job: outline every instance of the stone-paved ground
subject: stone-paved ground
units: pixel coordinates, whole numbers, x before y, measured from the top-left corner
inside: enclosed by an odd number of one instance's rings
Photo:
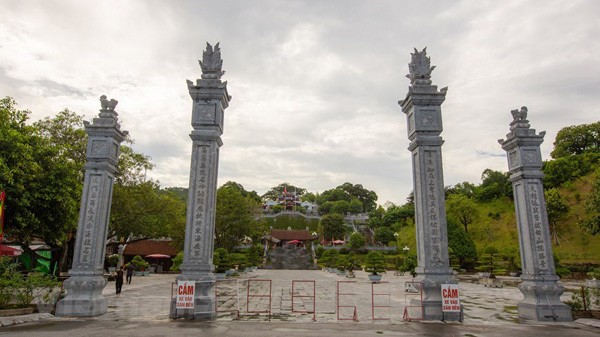
[[[271,280],[271,319],[275,320],[308,322],[312,320],[313,315],[308,313],[292,313],[292,280],[314,280],[316,296],[316,319],[320,322],[337,322],[336,301],[336,293],[337,281],[354,281],[350,283],[340,283],[340,293],[353,295],[340,295],[340,319],[351,319],[353,315],[353,308],[345,306],[356,306],[359,322],[372,322],[371,293],[372,284],[368,281],[367,274],[361,271],[355,272],[357,278],[348,278],[323,271],[293,270],[259,270],[219,283],[219,311],[240,310],[240,320],[268,320],[269,298],[261,296],[269,294],[269,282],[259,280]],[[132,284],[123,286],[122,296],[115,298],[114,282],[110,282],[103,292],[108,298],[108,313],[97,318],[103,320],[164,320],[168,318],[171,293],[171,285],[175,279],[175,275],[155,275],[134,277]],[[518,321],[516,305],[523,298],[520,292],[515,286],[506,286],[502,288],[487,288],[480,284],[469,282],[460,282],[461,299],[465,312],[465,324],[504,324]],[[411,280],[410,276],[395,276],[391,273],[386,273],[382,281],[390,282],[373,285],[375,294],[383,294],[375,296],[375,305],[382,306],[375,309],[375,318],[389,318],[392,323],[401,322],[405,306],[416,295],[405,292],[405,282]],[[314,299],[307,297],[295,297],[294,304],[295,311],[312,311]],[[313,284],[306,282],[295,285],[295,296],[310,296],[313,292]],[[218,313],[218,320],[232,320],[236,315],[226,312]],[[564,294],[564,298],[569,298],[571,294]],[[251,296],[247,297],[248,288]],[[415,316],[416,310],[411,316]]]

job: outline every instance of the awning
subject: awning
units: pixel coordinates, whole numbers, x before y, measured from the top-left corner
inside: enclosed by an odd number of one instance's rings
[[[21,255],[22,254],[22,250],[20,248],[16,248],[9,246],[5,245],[1,245],[1,255],[8,256],[16,257]]]
[[[292,240],[285,243],[290,244],[298,244],[302,242],[300,241],[296,240]]]
[[[163,258],[171,258],[171,256],[170,255],[162,254],[149,254],[151,255],[146,255],[145,258],[158,258],[156,259]]]

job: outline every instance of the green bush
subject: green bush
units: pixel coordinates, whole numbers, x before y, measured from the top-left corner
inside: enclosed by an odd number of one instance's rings
[[[399,271],[403,273],[408,272],[414,277],[416,276],[415,268],[416,268],[418,264],[416,255],[408,255],[401,266],[400,267]]]
[[[130,262],[130,264],[134,266],[136,269],[137,270],[144,270],[149,268],[151,266],[145,261],[144,261],[140,255],[136,255]]]
[[[180,271],[180,266],[183,262],[183,251],[180,251],[172,260],[172,265],[170,269],[170,270],[175,272]]]
[[[382,253],[377,251],[371,251],[367,254],[366,259],[366,266],[365,271],[372,273],[373,275],[377,275],[377,273],[385,272],[385,264],[384,257]]]
[[[109,267],[117,267],[119,260],[119,255],[117,254],[112,254],[107,258]]]
[[[318,246],[316,249],[315,254],[317,259],[320,259],[322,255],[325,250],[322,246]]]

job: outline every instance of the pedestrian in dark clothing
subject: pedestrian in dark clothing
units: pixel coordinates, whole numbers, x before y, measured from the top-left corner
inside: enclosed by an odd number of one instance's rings
[[[123,266],[121,266],[116,272],[115,278],[116,284],[116,297],[120,297],[120,295],[123,283],[123,279],[124,273]]]
[[[126,268],[127,272],[126,274],[126,278],[127,284],[131,284],[132,277],[135,270],[135,268],[132,264],[128,264]]]

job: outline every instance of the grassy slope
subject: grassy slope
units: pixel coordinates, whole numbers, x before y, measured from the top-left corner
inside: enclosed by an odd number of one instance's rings
[[[585,219],[585,201],[590,191],[591,183],[595,177],[594,173],[574,182],[572,188],[561,188],[561,193],[570,205],[571,210],[567,217],[558,223],[558,227],[560,235],[560,245],[553,245],[554,251],[563,263],[600,263],[600,235],[592,236],[586,233],[579,225],[579,219]],[[492,245],[501,250],[512,247],[518,247],[518,240],[514,204],[509,198],[483,203],[478,203],[480,217],[475,223],[469,226],[468,230],[469,234],[476,244],[478,253],[482,252],[487,245]],[[414,253],[416,248],[414,227],[405,227],[400,230],[398,242],[401,247],[408,246]],[[579,194],[579,201],[575,195]]]

